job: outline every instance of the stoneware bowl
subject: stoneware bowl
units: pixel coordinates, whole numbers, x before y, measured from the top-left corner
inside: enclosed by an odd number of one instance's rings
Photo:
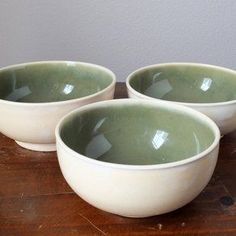
[[[72,110],[86,104],[99,101],[113,98],[115,83],[115,75],[109,70],[103,67],[87,63],[64,61],[46,61],[44,62],[38,62],[22,64],[7,67],[0,69],[0,132],[13,139],[21,146],[28,149],[39,151],[55,151],[55,128],[60,118]]]
[[[174,102],[193,108],[205,114],[215,121],[221,131],[222,135],[230,132],[236,129],[236,71],[220,67],[210,65],[191,63],[170,63],[166,64],[160,64],[144,67],[134,72],[128,76],[126,83],[129,97],[134,98],[140,98],[162,100]]]
[[[214,122],[206,116],[192,109],[171,103],[161,102],[159,103],[147,100],[127,99],[122,99],[91,104],[80,108],[65,116],[59,123],[56,129],[57,151],[59,163],[64,177],[71,187],[79,196],[92,205],[100,209],[116,214],[129,217],[146,217],[161,214],[172,211],[185,205],[197,196],[208,183],[213,173],[217,160],[220,134],[218,128]]]

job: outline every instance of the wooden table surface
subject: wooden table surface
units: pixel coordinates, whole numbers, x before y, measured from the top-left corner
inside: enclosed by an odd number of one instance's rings
[[[64,235],[68,236],[73,235],[180,235],[236,235],[236,132],[222,137],[218,163],[214,175],[205,190],[194,200],[184,207],[171,213],[148,218],[140,219],[125,218],[101,211],[91,206],[77,196],[70,188],[65,181],[60,170],[55,152],[49,153],[35,152],[24,149],[20,147],[12,140],[0,134],[0,236],[48,235],[59,236]],[[121,98],[127,96],[124,84],[117,84],[115,98]]]

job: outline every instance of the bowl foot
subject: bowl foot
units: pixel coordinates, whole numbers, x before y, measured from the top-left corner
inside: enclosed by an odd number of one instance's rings
[[[55,143],[49,144],[36,144],[23,142],[17,141],[15,140],[16,143],[20,146],[26,149],[32,150],[34,151],[38,151],[47,152],[56,151],[56,147]]]

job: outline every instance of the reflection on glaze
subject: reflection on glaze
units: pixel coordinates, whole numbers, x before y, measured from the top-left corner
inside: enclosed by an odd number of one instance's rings
[[[156,94],[157,93],[158,93],[160,97],[164,97],[167,94],[172,90],[172,88],[169,82],[167,81],[169,80],[160,80],[162,81],[158,81],[154,83],[144,91],[144,94],[149,94],[147,95],[152,96]]]
[[[157,130],[152,141],[153,146],[155,149],[159,149],[167,140],[167,138],[169,134],[166,132],[162,130]]]
[[[98,133],[99,129],[103,124],[106,120],[108,118],[106,117],[103,118],[97,122],[97,123],[94,128],[92,132],[93,135],[96,135]]]
[[[32,92],[29,87],[30,86],[17,87],[16,73],[14,72],[11,74],[12,78],[12,88],[10,93],[8,94],[7,95],[5,99],[8,100],[13,101],[17,101],[22,99],[27,96],[31,94]],[[25,69],[25,66],[23,66],[18,69],[21,70]]]
[[[97,159],[106,153],[110,150],[112,146],[110,142],[108,141],[104,135],[105,134],[100,134],[98,135],[93,137],[87,145],[85,151],[85,155],[95,159]]]
[[[99,135],[99,130],[107,119],[107,117],[105,117],[103,118],[97,122],[92,131],[92,137],[90,141],[87,145],[85,149],[85,155],[91,157],[95,159],[98,159],[112,148],[112,144],[109,142],[105,136],[105,133],[100,133]]]
[[[8,95],[6,98],[6,100],[12,101],[16,101],[20,100],[29,95],[32,93],[28,86],[25,86],[17,89],[15,89],[9,94]]]
[[[67,84],[66,84],[63,90],[63,93],[67,95],[68,94],[69,94],[73,91],[74,87],[73,85]]]
[[[201,152],[201,147],[200,142],[195,132],[193,132],[193,136],[195,141],[196,147],[196,152],[197,154]]]
[[[210,89],[208,88],[210,88],[213,81],[211,80],[213,79],[208,78],[204,78],[200,88],[201,88],[202,91],[206,91]]]

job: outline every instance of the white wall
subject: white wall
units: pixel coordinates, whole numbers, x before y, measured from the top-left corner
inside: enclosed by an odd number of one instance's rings
[[[164,0],[160,1],[154,0],[0,0],[0,66],[29,61],[56,59],[77,60],[95,63],[106,66],[115,72],[119,81],[124,81],[128,73],[137,68],[145,65],[163,62],[182,61],[202,62],[224,66],[236,69],[236,0]]]

